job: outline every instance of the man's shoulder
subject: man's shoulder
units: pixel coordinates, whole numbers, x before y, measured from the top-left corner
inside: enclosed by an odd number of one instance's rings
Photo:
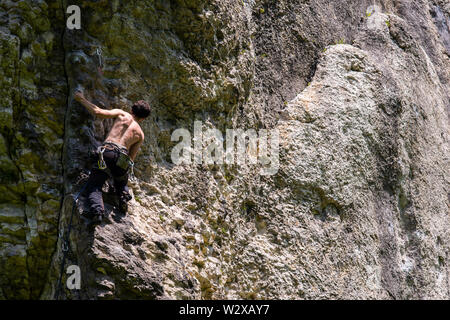
[[[124,116],[131,117],[133,116],[128,112],[122,109],[112,109],[114,110],[118,113]]]
[[[113,109],[111,109],[107,110],[108,113],[115,116],[113,117],[116,118],[121,117],[125,117],[127,118],[132,116],[127,112],[121,109],[115,108]]]

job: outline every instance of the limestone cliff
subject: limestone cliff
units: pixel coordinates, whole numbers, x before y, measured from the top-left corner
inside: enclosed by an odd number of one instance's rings
[[[85,205],[83,194],[75,211],[66,265],[79,265],[82,276],[82,290],[64,290],[59,298],[70,299],[368,299],[450,299],[449,129],[450,101],[450,4],[444,0],[336,0],[169,0],[99,1],[5,0],[0,2],[0,299],[55,299],[62,255],[62,239],[71,218],[73,197],[82,187],[92,163],[92,151],[104,138],[113,123],[95,119],[73,100],[74,88],[83,87],[87,98],[102,107],[128,109],[134,100],[145,99],[153,105],[152,117],[143,124],[146,139],[135,165],[136,182],[129,182],[134,196],[127,215],[119,215],[105,185],[105,201],[109,218],[91,230],[79,216]],[[171,133],[181,127],[193,132],[195,120],[224,132],[229,128],[274,129],[280,133],[278,173],[268,176],[259,174],[259,167],[216,165],[173,165]],[[73,4],[80,6],[82,14],[81,30],[66,29],[66,8]]]

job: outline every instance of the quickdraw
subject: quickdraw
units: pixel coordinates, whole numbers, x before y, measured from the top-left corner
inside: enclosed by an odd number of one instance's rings
[[[134,174],[134,163],[131,159],[129,160],[130,166],[130,171],[129,180],[133,182],[137,180],[137,179]]]
[[[104,160],[103,154],[106,148],[104,146],[100,146],[98,149],[99,155],[99,159],[97,163],[99,169],[103,170],[107,168],[106,163]]]
[[[104,66],[103,64],[102,53],[101,49],[99,46],[96,50],[96,55],[97,53],[99,66],[98,68],[100,72],[101,72]]]

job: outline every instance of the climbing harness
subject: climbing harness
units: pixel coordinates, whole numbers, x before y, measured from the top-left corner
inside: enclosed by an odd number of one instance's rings
[[[79,197],[86,188],[89,182],[86,182],[75,196],[74,195],[72,209],[70,220],[64,237],[64,230],[60,229],[58,236],[62,241],[62,247],[63,255],[60,269],[60,273],[56,289],[55,295],[55,299],[58,300],[62,287],[62,279],[64,271],[66,257],[69,250],[70,244],[70,233],[72,228],[73,216],[75,211],[77,207]]]
[[[134,162],[131,160],[125,147],[109,141],[105,141],[104,145],[99,146],[97,150],[99,159],[98,158],[97,164],[98,168],[108,174],[108,176],[112,177],[111,173],[105,162],[103,155],[106,149],[115,150],[119,151],[119,156],[116,163],[117,166],[125,170],[129,173],[128,178],[129,181],[133,182],[138,181],[134,174]],[[120,179],[120,177],[118,178],[115,179]]]
[[[119,151],[119,156],[117,160],[116,165],[130,173],[130,181],[135,181],[136,179],[134,175],[134,162],[129,158],[128,152],[126,148],[118,144],[109,141],[105,141],[104,145],[100,146],[98,149],[99,156],[98,165],[99,169],[103,170],[108,171],[106,164],[103,157],[103,154],[106,149]]]

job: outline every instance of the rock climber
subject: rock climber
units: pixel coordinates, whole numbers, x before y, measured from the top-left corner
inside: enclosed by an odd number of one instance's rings
[[[94,222],[101,222],[105,215],[104,205],[102,195],[102,188],[108,177],[112,177],[114,182],[114,188],[119,201],[119,208],[122,213],[126,213],[128,207],[127,202],[132,199],[127,186],[129,171],[133,167],[135,158],[144,140],[144,134],[139,124],[150,115],[150,106],[146,101],[142,100],[135,102],[132,107],[131,114],[121,109],[114,109],[108,110],[100,108],[86,99],[82,91],[78,89],[73,98],[82,105],[92,114],[101,119],[115,118],[112,128],[105,141],[98,149],[98,159],[97,163],[92,169],[87,183],[86,190],[89,207],[89,214]]]

